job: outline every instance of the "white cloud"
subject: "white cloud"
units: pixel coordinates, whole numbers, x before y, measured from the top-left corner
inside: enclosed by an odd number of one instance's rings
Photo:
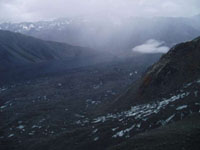
[[[169,49],[169,47],[165,46],[164,47],[164,42],[161,42],[154,39],[151,39],[147,41],[143,44],[135,47],[132,49],[132,50],[136,52],[147,53],[166,53]]]

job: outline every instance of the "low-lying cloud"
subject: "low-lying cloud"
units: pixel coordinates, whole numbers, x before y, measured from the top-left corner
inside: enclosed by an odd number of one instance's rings
[[[168,52],[169,48],[170,47],[164,46],[164,42],[158,41],[154,39],[149,39],[151,40],[146,41],[144,44],[140,45],[137,46],[132,49],[132,51],[136,52],[147,53],[164,53]]]

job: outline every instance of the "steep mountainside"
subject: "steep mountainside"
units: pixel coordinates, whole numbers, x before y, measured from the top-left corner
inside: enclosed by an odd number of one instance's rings
[[[200,58],[199,60],[200,52],[200,38],[198,38],[191,41],[187,42],[177,45],[171,49],[168,53],[161,58],[159,62],[153,65],[147,72],[143,79],[143,83],[140,87],[139,95],[147,99],[148,98],[150,99],[158,97],[162,97],[167,93],[173,92],[174,91],[178,89],[185,84],[185,83],[194,81],[194,80],[199,78],[200,74]]]
[[[116,101],[116,107],[120,103],[126,107],[131,104],[135,104],[153,101],[162,97],[166,97],[178,90],[182,87],[187,83],[192,82],[196,80],[200,77],[200,58],[199,60],[200,52],[200,38],[193,39],[194,40],[176,45],[156,63],[148,69],[144,75],[141,80],[139,80],[135,83],[120,97]]]

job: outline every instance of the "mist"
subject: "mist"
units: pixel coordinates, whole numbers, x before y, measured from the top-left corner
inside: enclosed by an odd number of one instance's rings
[[[200,1],[198,0],[182,1],[184,0],[165,0],[167,1],[159,0],[83,0],[85,1],[79,0],[57,0],[56,2],[49,0],[8,0],[10,1],[4,0],[0,0],[0,20],[3,21],[19,22],[20,21],[31,21],[46,20],[65,17],[72,17],[89,16],[94,18],[98,17],[103,18],[106,16],[113,16],[114,18],[123,17],[132,17],[134,16],[143,17],[150,16],[148,17],[157,16],[180,17],[192,16],[200,13],[199,6],[200,8]]]
[[[8,22],[9,23],[3,26],[0,25],[0,29],[10,30],[16,32],[18,32],[46,40],[68,43],[68,44],[86,47],[89,47],[96,50],[113,52],[115,53],[128,51],[132,53],[132,49],[136,47],[140,51],[144,52],[141,48],[148,47],[150,46],[153,53],[161,51],[158,43],[149,44],[149,39],[154,39],[165,42],[165,49],[174,45],[175,44],[194,38],[200,34],[200,17],[197,15],[200,14],[200,0],[194,0],[187,1],[179,0],[168,0],[164,1],[160,0],[83,0],[57,0],[56,2],[48,0],[0,0],[0,23]],[[14,24],[14,29],[12,25],[9,29],[10,23]],[[145,52],[150,52],[146,49]],[[19,23],[24,22],[23,25]]]

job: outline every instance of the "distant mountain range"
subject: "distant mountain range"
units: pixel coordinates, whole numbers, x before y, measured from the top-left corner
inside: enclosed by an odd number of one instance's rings
[[[80,47],[56,42],[53,42],[45,41],[31,37],[23,35],[18,33],[14,33],[7,31],[2,31],[1,29],[0,34],[0,56],[1,66],[22,64],[21,65],[28,63],[37,63],[49,61],[54,60],[72,60],[81,57],[87,57],[94,55],[94,50],[87,48]]]
[[[200,16],[198,15],[193,17],[187,18],[172,18],[168,17],[140,18],[126,18],[122,19],[109,17],[105,17],[104,19],[92,18],[94,19],[88,18],[64,19],[57,19],[53,21],[30,22],[18,23],[4,23],[0,24],[0,29],[4,30],[8,30],[21,33],[39,38],[46,40],[69,43],[69,44],[82,46],[86,47],[90,47],[95,49],[115,51],[122,51],[129,50],[138,45],[141,44],[150,39],[164,41],[166,45],[171,47],[172,45],[192,39],[196,37],[200,34]]]
[[[111,61],[113,57],[108,52],[106,55],[102,53],[89,48],[74,46],[67,44],[63,43],[46,41],[42,40],[19,33],[15,33],[13,32],[0,30],[0,67],[1,75],[0,73],[1,82],[5,82],[8,80],[16,80],[20,78],[22,79],[28,77],[35,76],[41,73],[47,73],[58,72],[59,70],[63,70],[72,68],[76,68],[82,66],[92,65],[96,63]]]

